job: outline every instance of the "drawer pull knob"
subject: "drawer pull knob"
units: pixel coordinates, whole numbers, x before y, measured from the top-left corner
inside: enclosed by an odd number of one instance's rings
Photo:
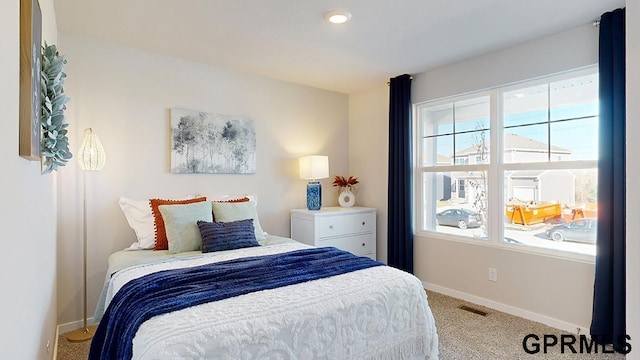
[[[366,224],[364,220],[362,223],[363,226]]]
[[[331,225],[330,224],[329,229],[333,229],[333,225]]]
[[[362,243],[362,246],[365,247],[366,245],[366,243]]]

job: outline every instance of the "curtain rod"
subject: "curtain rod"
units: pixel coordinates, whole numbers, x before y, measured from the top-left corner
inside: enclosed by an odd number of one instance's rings
[[[388,81],[385,83],[389,86],[390,85],[390,81]],[[413,80],[413,76],[410,76],[410,80]]]

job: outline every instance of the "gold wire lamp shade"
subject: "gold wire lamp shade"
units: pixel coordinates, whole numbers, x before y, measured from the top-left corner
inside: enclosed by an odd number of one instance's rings
[[[104,149],[100,140],[97,135],[93,134],[92,129],[89,128],[84,130],[84,138],[78,154],[78,159],[81,169],[87,171],[98,171],[103,169],[106,161],[106,157]]]
[[[106,160],[105,152],[101,142],[97,135],[93,134],[92,129],[89,128],[84,130],[84,138],[81,146],[78,152],[77,158],[80,166],[83,171],[83,252],[83,283],[84,287],[83,310],[83,326],[66,334],[67,339],[72,342],[79,342],[91,340],[96,330],[96,326],[87,326],[87,216],[86,211],[87,207],[86,200],[86,171],[98,171],[102,170],[105,164]]]

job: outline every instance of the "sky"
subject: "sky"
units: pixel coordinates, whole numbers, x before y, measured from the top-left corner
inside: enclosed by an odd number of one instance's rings
[[[592,102],[555,108],[550,111],[542,110],[509,113],[504,116],[505,133],[512,133],[548,144],[549,128],[551,132],[551,145],[572,151],[572,160],[598,160],[598,102]],[[456,133],[469,131],[471,132],[456,135],[455,153],[461,150],[480,143],[483,135],[487,143],[490,139],[488,130],[489,124],[488,116],[483,118],[469,119],[456,123]],[[437,137],[429,137],[425,140],[427,143],[437,141],[438,154],[445,155],[451,157],[454,153],[453,135],[450,135],[453,129],[452,123],[444,123],[437,126]],[[425,148],[432,148],[428,144]],[[546,120],[550,117],[551,121]]]
[[[572,152],[572,160],[598,160],[598,73],[590,73],[585,75],[572,76],[534,85],[527,85],[499,93],[503,116],[504,132],[520,135],[546,144],[550,141],[552,146],[566,149]],[[476,146],[483,141],[489,142],[490,110],[491,96],[486,94],[463,100],[446,103],[421,109],[422,113],[424,145],[425,150],[436,148],[439,155],[449,156],[471,146]],[[455,150],[454,147],[454,126],[455,128]]]

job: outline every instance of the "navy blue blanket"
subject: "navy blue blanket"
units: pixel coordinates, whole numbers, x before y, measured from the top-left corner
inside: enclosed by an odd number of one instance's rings
[[[299,250],[278,254],[243,258],[188,268],[162,271],[147,275],[131,281],[124,285],[112,300],[101,321],[92,341],[89,360],[102,359],[130,359],[132,355],[132,340],[140,325],[154,316],[209,302],[220,300],[253,292],[275,288],[333,276],[371,267],[383,265],[368,258],[358,257],[350,253],[330,247]]]

